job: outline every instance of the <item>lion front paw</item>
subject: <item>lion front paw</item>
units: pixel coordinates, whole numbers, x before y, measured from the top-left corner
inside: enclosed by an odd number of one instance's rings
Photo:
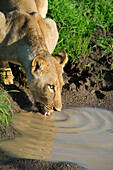
[[[0,71],[0,81],[4,83],[6,85],[14,84],[13,83],[13,79],[14,77],[10,68],[1,68]]]

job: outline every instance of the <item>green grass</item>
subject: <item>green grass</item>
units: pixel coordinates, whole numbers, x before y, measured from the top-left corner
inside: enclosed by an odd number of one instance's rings
[[[101,67],[98,74],[98,78],[101,78],[99,79],[104,80],[105,76],[105,71],[104,74],[102,69]]]
[[[113,52],[113,30],[111,29],[113,26],[113,4],[111,0],[60,0],[49,0],[49,6],[48,15],[47,17],[54,19],[58,27],[59,35],[59,40],[56,48],[54,53],[58,53],[61,49],[65,50],[68,54],[70,60],[74,61],[75,59],[79,60],[80,57],[86,54],[90,49],[89,48],[90,40],[93,35],[96,40],[98,45],[102,47],[105,51],[105,53]],[[104,30],[105,34],[104,36],[98,38],[94,36],[94,33],[97,32],[98,28],[102,28]],[[111,32],[111,37],[107,38],[106,33],[107,31]]]
[[[8,131],[9,123],[9,119],[13,119],[14,111],[15,110],[17,112],[14,108],[12,108],[10,100],[6,96],[5,94],[8,92],[6,90],[4,93],[2,88],[0,88],[0,122],[1,136],[3,132],[3,127],[6,121],[7,132]],[[18,91],[12,90],[9,92],[16,92]]]

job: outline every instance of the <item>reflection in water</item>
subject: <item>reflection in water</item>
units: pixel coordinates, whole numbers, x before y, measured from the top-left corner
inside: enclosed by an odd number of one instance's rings
[[[109,111],[101,109],[81,107],[79,108],[73,108],[65,109],[58,113],[53,113],[51,117],[44,121],[44,116],[39,114],[27,113],[22,113],[18,116],[15,117],[13,124],[14,128],[20,133],[20,136],[12,140],[9,140],[3,143],[2,148],[4,150],[11,155],[18,156],[24,158],[47,159],[53,161],[69,161],[77,163],[89,169],[94,169],[98,170],[102,169],[113,169],[113,111]]]
[[[3,150],[7,151],[9,155],[22,158],[39,158],[50,159],[50,154],[52,151],[52,146],[54,138],[55,132],[55,123],[47,120],[48,118],[45,117],[40,114],[36,113],[29,112],[24,112],[14,117],[13,126],[19,133],[20,134],[19,137],[14,138],[16,139],[6,141],[3,145]],[[46,120],[44,119],[46,118]]]

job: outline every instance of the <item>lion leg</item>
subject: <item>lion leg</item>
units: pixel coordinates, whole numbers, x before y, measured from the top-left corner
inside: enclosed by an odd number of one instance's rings
[[[11,68],[9,66],[8,61],[0,61],[0,78],[3,83],[7,85],[12,84],[13,84],[13,77],[14,79]]]
[[[48,10],[48,0],[35,0],[35,1],[37,8],[38,11],[43,18],[45,18]]]
[[[55,21],[54,21],[51,19],[47,18],[44,20],[46,25],[46,29],[47,33],[46,32],[47,37],[45,37],[45,39],[48,50],[50,53],[51,54],[54,50],[58,41],[59,36],[57,28]]]

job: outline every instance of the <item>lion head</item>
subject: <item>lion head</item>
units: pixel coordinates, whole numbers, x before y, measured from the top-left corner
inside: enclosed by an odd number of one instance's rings
[[[63,68],[67,61],[67,54],[63,51],[54,57],[51,56],[47,58],[41,56],[37,56],[33,59],[32,63],[31,72],[33,76],[33,79],[29,82],[29,86],[34,98],[34,102],[35,110],[37,110],[43,114],[45,115],[49,115],[51,111],[60,111],[62,107],[61,94],[64,83],[62,75]]]

